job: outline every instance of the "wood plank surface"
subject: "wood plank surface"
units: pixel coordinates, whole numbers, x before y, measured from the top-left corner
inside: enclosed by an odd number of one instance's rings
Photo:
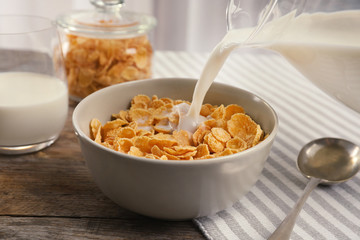
[[[129,240],[134,239],[154,239],[158,240],[163,239],[165,240],[170,239],[174,240],[179,239],[201,239],[203,238],[199,232],[195,231],[191,222],[169,222],[144,218],[126,219],[117,218],[113,219],[93,218],[79,218],[41,217],[0,217],[0,239],[18,240],[41,239],[52,239],[50,240],[63,239],[125,239]]]
[[[58,140],[51,146],[37,153],[12,156],[0,154],[0,239],[205,239],[192,221],[184,221],[172,222],[153,219],[139,215],[121,208],[106,197],[95,184],[86,166],[76,137],[74,133],[71,120],[74,104],[72,104],[69,110],[67,122]]]

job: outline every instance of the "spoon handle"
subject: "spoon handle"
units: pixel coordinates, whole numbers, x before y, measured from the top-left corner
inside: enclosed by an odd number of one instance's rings
[[[313,189],[321,182],[321,179],[315,178],[310,178],[310,180],[306,186],[303,193],[301,197],[291,211],[275,231],[268,239],[269,240],[284,240],[289,239],[296,221],[296,219],[300,212],[303,206],[303,205]]]

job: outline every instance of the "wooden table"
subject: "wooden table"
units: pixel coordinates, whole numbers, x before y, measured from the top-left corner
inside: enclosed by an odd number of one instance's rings
[[[173,222],[157,220],[145,217],[126,210],[115,204],[104,195],[95,184],[86,166],[78,143],[72,127],[71,117],[75,105],[71,103],[66,124],[58,140],[51,146],[37,153],[14,156],[0,155],[0,239],[174,239],[205,239],[201,233],[192,221],[183,221]]]

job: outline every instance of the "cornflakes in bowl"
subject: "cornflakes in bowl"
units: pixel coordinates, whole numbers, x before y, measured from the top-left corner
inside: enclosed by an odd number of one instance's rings
[[[73,124],[80,143],[82,153],[95,181],[105,195],[124,208],[148,216],[161,219],[182,220],[213,214],[230,206],[248,192],[258,179],[268,156],[278,128],[278,120],[276,114],[269,104],[254,94],[235,87],[218,83],[213,83],[205,98],[201,113],[205,120],[191,138],[184,131],[172,129],[171,122],[177,122],[176,114],[170,115],[173,106],[190,103],[196,79],[166,78],[134,81],[108,87],[91,94],[79,103],[73,112]],[[245,127],[239,127],[239,123],[245,123]]]
[[[233,154],[246,150],[258,144],[263,140],[265,135],[260,125],[253,121],[250,116],[246,115],[243,108],[236,104],[232,104],[225,107],[222,104],[219,106],[208,104],[203,105],[200,113],[202,121],[198,124],[197,128],[193,133],[179,127],[179,123],[182,118],[187,118],[186,113],[190,107],[190,102],[182,100],[174,100],[170,98],[159,98],[156,94],[151,97],[145,95],[138,95],[131,99],[131,104],[129,110],[121,110],[117,113],[111,115],[112,119],[103,125],[99,120],[95,118],[90,121],[90,138],[100,144],[116,151],[140,157],[165,160],[193,160],[206,159]]]

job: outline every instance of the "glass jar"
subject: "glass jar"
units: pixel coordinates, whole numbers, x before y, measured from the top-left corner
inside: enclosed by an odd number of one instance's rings
[[[149,39],[148,34],[152,28],[156,25],[156,21],[154,17],[147,15],[124,11],[122,8],[124,0],[89,0],[96,7],[94,11],[79,11],[68,14],[61,15],[57,19],[65,62],[65,66],[68,83],[69,93],[71,99],[79,101],[88,95],[98,90],[111,85],[134,80],[150,78],[152,61],[153,49]]]

